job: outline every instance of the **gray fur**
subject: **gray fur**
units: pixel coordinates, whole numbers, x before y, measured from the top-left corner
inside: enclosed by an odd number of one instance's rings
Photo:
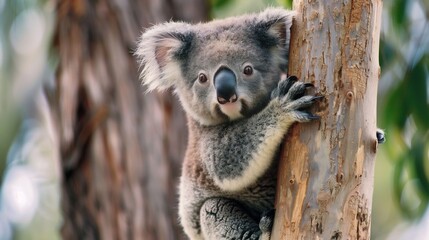
[[[137,53],[143,66],[142,77],[149,90],[164,90],[172,86],[179,98],[188,116],[189,142],[183,166],[180,188],[179,213],[186,234],[192,239],[269,239],[272,217],[261,214],[273,208],[275,195],[277,164],[274,160],[284,135],[292,123],[309,121],[317,118],[301,109],[312,105],[317,98],[312,96],[305,96],[305,89],[309,86],[290,78],[281,80],[282,73],[286,70],[289,44],[289,32],[294,12],[276,8],[270,8],[258,14],[252,14],[193,25],[182,23],[167,23],[155,26],[145,32],[141,39]],[[238,101],[234,103],[218,104],[213,82],[214,74],[221,67],[228,67],[236,76]],[[251,66],[254,72],[248,76],[243,73],[244,66]],[[198,82],[198,76],[202,73],[207,76],[208,82]]]

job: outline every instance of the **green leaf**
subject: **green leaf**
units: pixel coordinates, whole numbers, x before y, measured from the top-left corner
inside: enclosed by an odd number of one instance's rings
[[[223,7],[229,3],[230,2],[232,1],[229,0],[214,0],[210,1],[212,2],[212,7],[215,8],[219,8]]]
[[[405,184],[406,181],[404,175],[406,158],[404,154],[403,156],[399,157],[394,169],[393,178],[393,188],[394,198],[403,211],[408,217],[409,215],[409,211],[407,211],[407,208],[403,208],[402,204],[401,203],[401,198],[402,194]]]
[[[396,26],[394,27],[400,28],[404,26],[406,21],[406,13],[408,4],[406,3],[409,1],[405,0],[396,0],[395,3],[394,3],[391,11],[392,21]]]
[[[426,202],[429,197],[429,179],[426,171],[428,162],[427,154],[428,152],[428,146],[427,146],[429,139],[429,134],[426,134],[426,137],[423,137],[421,133],[417,132],[414,137],[412,142],[411,153],[413,156],[413,170],[414,176],[419,182],[419,189],[426,199]]]
[[[416,124],[418,129],[422,131],[426,131],[429,130],[429,106],[427,102],[428,97],[427,92],[427,81],[423,63],[421,60],[413,69],[411,69],[406,80],[405,80],[407,87],[407,103],[408,107],[411,111],[411,113]]]
[[[409,107],[404,99],[406,99],[407,95],[404,86],[404,81],[395,88],[391,90],[386,97],[387,101],[383,110],[382,118],[381,119],[384,127],[388,128],[392,128],[396,127],[402,130],[409,115],[410,114]]]
[[[380,45],[379,58],[381,70],[382,69],[388,68],[386,67],[396,60],[397,54],[397,52],[393,45],[384,38],[382,37],[380,40]]]
[[[287,9],[291,9],[292,7],[293,0],[277,0],[277,1],[279,4]]]

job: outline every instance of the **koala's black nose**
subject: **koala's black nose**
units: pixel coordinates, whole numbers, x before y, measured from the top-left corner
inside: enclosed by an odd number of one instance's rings
[[[234,102],[237,100],[236,87],[236,78],[233,72],[229,69],[225,67],[221,67],[215,74],[214,79],[214,84],[216,91],[217,95],[217,99],[220,104],[224,104],[228,102]]]

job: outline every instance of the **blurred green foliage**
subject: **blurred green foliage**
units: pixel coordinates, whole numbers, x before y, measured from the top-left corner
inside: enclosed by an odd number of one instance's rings
[[[59,209],[59,192],[58,161],[54,161],[56,152],[53,142],[43,125],[47,112],[41,112],[41,84],[46,81],[52,73],[48,60],[48,45],[50,44],[54,2],[45,0],[0,0],[0,240],[18,239],[59,239],[59,226],[61,222],[61,217]],[[43,109],[47,109],[47,105],[43,105]]]
[[[237,15],[250,12],[254,12],[259,11],[269,6],[281,6],[291,10],[292,6],[292,0],[210,0],[211,2],[212,18],[221,18],[229,16]]]
[[[384,147],[386,154],[394,165],[393,184],[393,191],[396,202],[406,217],[412,219],[420,217],[428,206],[429,196],[429,165],[428,161],[429,137],[429,99],[428,95],[429,89],[429,15],[429,6],[428,1],[411,0],[395,0],[385,2],[384,18],[380,49],[380,60],[382,76],[380,84],[382,88],[379,107],[380,119],[380,125],[387,131],[387,142]]]
[[[49,36],[49,24],[52,24],[52,15],[47,14],[49,8],[52,7],[52,3],[48,4],[48,0],[0,0],[0,117],[0,185],[3,179],[3,174],[6,164],[8,152],[18,132],[29,103],[34,101],[34,93],[41,84],[41,79],[46,68],[46,52]]]
[[[0,110],[1,114],[0,121],[0,184],[2,183],[4,170],[6,166],[6,160],[8,151],[19,128],[21,119],[18,103],[13,97],[11,91],[13,83],[11,79],[13,72],[13,63],[12,59],[13,53],[11,50],[11,44],[9,40],[9,34],[12,23],[16,16],[17,9],[16,4],[19,4],[20,0],[15,3],[12,1],[0,1]]]

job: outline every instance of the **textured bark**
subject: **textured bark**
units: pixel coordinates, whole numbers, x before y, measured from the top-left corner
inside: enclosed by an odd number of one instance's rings
[[[178,102],[169,94],[144,94],[138,78],[138,66],[132,54],[143,28],[158,22],[169,20],[202,21],[208,17],[208,6],[205,0],[144,0],[140,1],[124,0],[100,0],[96,1],[76,0],[62,0],[57,2],[57,12],[54,45],[59,59],[55,82],[55,86],[48,91],[52,105],[56,112],[58,135],[63,174],[62,183],[62,206],[64,218],[62,233],[63,239],[183,239],[182,231],[178,224],[176,195],[181,163],[185,148],[187,135],[184,115]]]
[[[318,92],[326,98],[315,108],[316,113],[322,117],[319,122],[297,125],[290,131],[283,147],[280,162],[276,207],[276,217],[273,232],[273,239],[370,239],[371,210],[373,187],[374,161],[377,147],[376,134],[376,97],[379,74],[378,52],[379,48],[379,37],[382,0],[348,0],[344,1],[328,0],[321,1],[307,0],[295,0],[294,7],[299,13],[292,28],[291,50],[289,68],[289,74],[298,76],[304,81],[314,83]]]

